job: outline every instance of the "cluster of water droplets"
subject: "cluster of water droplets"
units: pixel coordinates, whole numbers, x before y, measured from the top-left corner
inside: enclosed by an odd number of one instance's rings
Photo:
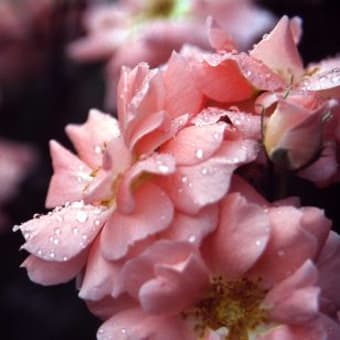
[[[31,247],[35,247],[35,243],[41,244],[41,248],[35,249],[34,253],[39,257],[45,260],[68,261],[70,257],[68,249],[72,248],[73,245],[80,250],[86,248],[96,235],[103,222],[102,214],[105,208],[87,205],[82,201],[76,201],[74,202],[66,202],[64,206],[58,207],[44,215],[35,214],[32,220],[20,225],[13,227],[13,231],[21,230],[26,242],[21,248],[30,250]]]
[[[100,340],[115,340],[116,338],[116,334],[115,336],[108,332],[107,333],[103,327],[100,327],[97,333],[97,338]],[[122,340],[126,340],[130,339],[130,338],[126,329],[127,328],[121,328],[120,330],[119,339]]]
[[[309,91],[319,91],[324,90],[335,87],[340,86],[340,68],[334,68],[327,72],[323,72],[319,74],[316,74],[310,77],[306,77],[302,82],[302,88]]]

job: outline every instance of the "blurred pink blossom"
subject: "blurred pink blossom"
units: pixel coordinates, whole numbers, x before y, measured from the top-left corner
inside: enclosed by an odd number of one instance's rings
[[[36,161],[36,152],[30,147],[22,144],[11,142],[0,138],[0,181],[1,185],[0,196],[0,208],[6,203],[10,201],[18,192],[20,183],[28,173]],[[4,211],[0,210],[0,230],[2,230],[9,221]]]
[[[141,1],[129,0],[121,0],[111,4],[95,5],[89,9],[85,19],[85,25],[89,35],[70,44],[68,52],[73,59],[80,61],[86,61],[109,60],[106,73],[107,85],[107,105],[113,109],[115,105],[115,96],[110,95],[110,92],[116,93],[116,88],[120,70],[122,65],[133,67],[139,62],[143,61],[154,67],[158,66],[166,61],[174,50],[179,50],[183,44],[188,43],[205,48],[209,48],[205,22],[208,16],[212,16],[232,38],[235,44],[242,49],[247,48],[257,37],[271,26],[274,18],[267,11],[260,9],[248,0],[237,1],[231,0],[226,1],[222,0],[145,0]]]

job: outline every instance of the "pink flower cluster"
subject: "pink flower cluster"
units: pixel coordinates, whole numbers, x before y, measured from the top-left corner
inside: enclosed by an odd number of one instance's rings
[[[106,73],[106,81],[108,89],[106,95],[106,104],[110,109],[114,109],[116,102],[116,88],[119,77],[121,65],[133,67],[140,62],[146,62],[152,67],[156,67],[166,62],[173,50],[178,51],[184,43],[190,43],[203,48],[209,48],[208,38],[206,32],[206,16],[213,16],[238,46],[243,49],[248,48],[259,36],[273,25],[273,15],[255,5],[249,0],[144,0],[140,1],[132,0],[120,0],[113,3],[104,0],[89,7],[84,19],[87,35],[83,38],[76,40],[69,45],[68,52],[70,57],[80,62],[99,61],[108,61]]]
[[[300,34],[300,20],[283,17],[270,34],[266,36],[248,53],[235,52],[230,40],[214,22],[210,22],[209,38],[216,52],[206,52],[194,47],[185,46],[180,53],[174,52],[164,67],[153,69],[143,62],[132,69],[126,67],[122,69],[117,95],[118,119],[92,109],[85,124],[67,126],[66,131],[76,150],[77,156],[54,141],[50,143],[54,173],[50,183],[46,204],[52,211],[13,228],[21,230],[25,239],[23,246],[30,254],[23,264],[32,281],[45,285],[63,283],[77,277],[79,295],[87,304],[90,310],[105,321],[97,333],[97,339],[150,339],[154,340],[191,339],[265,340],[340,339],[338,316],[340,308],[340,296],[337,290],[340,282],[340,236],[330,230],[332,224],[320,208],[301,206],[298,199],[290,198],[270,203],[258,193],[239,174],[244,166],[256,166],[271,161],[279,167],[295,171],[317,183],[329,183],[338,177],[336,148],[339,138],[338,101],[340,93],[339,60],[330,60],[304,68],[296,47]],[[264,157],[262,138],[268,158]]]

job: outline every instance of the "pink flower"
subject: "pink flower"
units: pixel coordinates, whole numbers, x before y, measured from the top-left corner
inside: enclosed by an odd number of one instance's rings
[[[236,183],[234,188],[245,193],[235,192],[227,195],[222,203],[218,228],[202,244],[200,250],[189,243],[162,240],[155,243],[137,257],[128,261],[119,274],[120,283],[124,293],[116,299],[107,297],[99,302],[89,302],[90,309],[106,320],[97,333],[97,339],[120,339],[133,338],[172,339],[176,338],[187,339],[267,339],[336,339],[340,334],[340,327],[336,319],[336,311],[340,309],[337,295],[340,240],[339,236],[329,231],[330,223],[318,208],[293,206],[287,201],[263,206],[264,199],[247,187]]]
[[[0,181],[1,185],[0,196],[0,207],[6,203],[16,195],[21,181],[22,181],[32,168],[36,160],[37,156],[33,148],[2,139],[0,141]],[[0,210],[0,229],[4,228],[7,222],[7,217],[5,213]]]
[[[215,0],[211,1],[193,0],[161,0],[123,1],[91,7],[85,19],[85,24],[89,35],[70,44],[68,51],[70,56],[77,60],[84,61],[105,60],[110,59],[107,69],[107,97],[106,101],[110,108],[115,108],[115,97],[110,96],[111,91],[115,93],[121,65],[133,67],[140,62],[145,61],[152,67],[158,66],[166,61],[174,50],[179,50],[183,44],[188,43],[205,48],[209,47],[206,31],[205,23],[207,15],[216,17],[217,22],[232,36],[234,41],[243,48],[248,47],[253,40],[272,24],[272,17],[268,12],[259,9],[249,1],[225,1]],[[245,26],[243,22],[247,22],[249,26]]]
[[[244,138],[228,140],[224,135],[228,123],[218,120],[220,113],[216,109],[216,117],[203,122],[204,111],[200,112],[202,96],[189,82],[186,88],[187,97],[174,103],[174,97],[181,88],[175,89],[173,76],[183,71],[182,78],[186,81],[183,61],[174,55],[164,73],[159,70],[150,70],[143,63],[132,70],[123,70],[119,91],[119,121],[95,110],[91,111],[87,122],[81,126],[69,125],[66,130],[75,147],[79,158],[54,141],[50,144],[54,171],[46,201],[47,207],[57,207],[46,216],[40,216],[17,227],[23,232],[26,241],[22,248],[32,253],[24,263],[32,280],[44,284],[54,284],[67,281],[79,274],[85,266],[91,267],[100,260],[108,269],[104,274],[105,287],[94,295],[103,295],[117,284],[109,278],[112,271],[116,271],[131,255],[138,244],[163,232],[171,239],[192,239],[199,244],[204,237],[214,229],[218,203],[228,191],[232,173],[238,167],[253,160],[257,153],[257,146],[254,141]],[[102,279],[93,277],[93,270],[86,270],[84,282]],[[194,229],[195,223],[201,227]]]

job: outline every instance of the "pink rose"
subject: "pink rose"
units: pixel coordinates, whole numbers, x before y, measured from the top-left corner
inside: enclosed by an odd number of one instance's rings
[[[340,309],[337,295],[340,240],[338,235],[329,231],[330,223],[318,208],[293,206],[287,201],[263,206],[264,199],[243,185],[235,184],[234,189],[244,193],[235,192],[226,196],[222,203],[220,217],[217,229],[205,239],[199,249],[188,243],[161,240],[152,244],[148,249],[126,263],[118,274],[118,279],[121,289],[114,291],[115,298],[106,297],[98,302],[88,302],[89,308],[106,320],[97,333],[97,339],[124,339],[128,338],[141,339],[151,337],[155,339],[194,339],[247,338],[251,336],[255,339],[336,339],[340,334],[340,327],[336,319],[335,312]]]

